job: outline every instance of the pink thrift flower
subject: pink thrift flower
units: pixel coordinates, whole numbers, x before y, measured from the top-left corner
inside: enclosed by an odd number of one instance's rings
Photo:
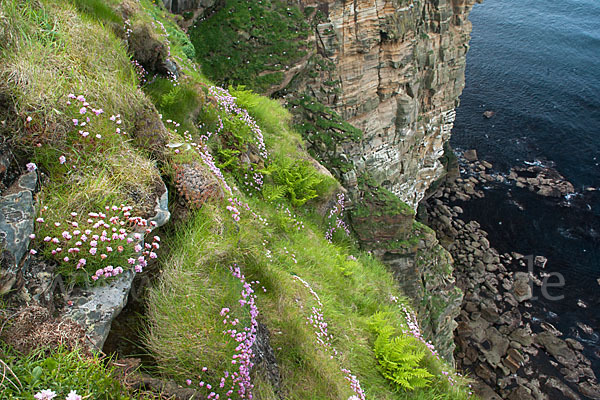
[[[33,249],[31,249],[30,252],[31,255],[33,255],[37,254],[37,251]]]
[[[59,160],[60,164],[64,164],[66,161],[66,157],[63,155],[62,154],[59,158]]]
[[[77,391],[71,390],[65,400],[82,400],[82,396],[79,395],[75,392]]]
[[[31,239],[35,239],[36,235],[35,237],[35,234],[30,234],[29,237]]]
[[[84,114],[85,114],[87,110],[86,107],[81,107],[79,111],[79,113],[83,115]]]
[[[37,170],[37,165],[35,163],[29,162],[31,163],[26,164],[26,167],[28,172],[32,172],[36,170]]]
[[[78,119],[72,119],[72,121],[75,127],[76,126],[80,123],[79,122]]]
[[[56,394],[54,391],[47,389],[45,389],[35,395],[34,398],[37,400],[52,400],[55,396],[56,398]]]
[[[189,379],[187,379],[186,382],[187,385],[191,385],[192,383],[193,382]]]
[[[37,217],[36,222],[41,223],[45,222],[44,221],[44,219],[40,217],[41,218],[38,218]]]
[[[96,255],[97,251],[97,248],[93,247],[91,249],[90,247],[89,253],[92,255]]]
[[[32,117],[30,116],[29,115],[26,119],[27,122],[31,122],[32,121]]]

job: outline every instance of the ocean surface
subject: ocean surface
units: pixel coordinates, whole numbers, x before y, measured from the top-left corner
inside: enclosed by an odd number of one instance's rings
[[[531,310],[535,321],[550,322],[569,337],[579,340],[586,348],[585,355],[592,360],[595,373],[600,376],[600,263],[600,191],[588,191],[587,188],[600,188],[600,0],[485,0],[483,4],[475,5],[470,18],[473,25],[472,37],[467,58],[466,87],[461,97],[451,143],[453,147],[460,149],[476,149],[480,158],[492,162],[496,173],[507,173],[512,166],[526,166],[526,162],[537,162],[554,168],[575,186],[577,193],[564,199],[545,198],[510,184],[493,183],[486,190],[486,198],[462,204],[465,220],[476,219],[490,235],[490,242],[501,252],[516,251],[523,254],[544,255],[549,259],[545,272],[559,272],[564,278],[564,286],[548,290],[552,296],[565,296],[562,300],[545,300],[538,288],[535,293],[538,297]],[[488,120],[481,114],[487,110],[495,111],[495,115]],[[586,333],[582,323],[592,328],[594,333]]]

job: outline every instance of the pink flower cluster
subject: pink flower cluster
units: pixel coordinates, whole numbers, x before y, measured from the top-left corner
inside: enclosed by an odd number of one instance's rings
[[[326,352],[330,352],[330,358],[332,359],[338,355],[338,351],[332,346],[330,342],[334,337],[327,332],[327,325],[324,321],[323,314],[321,308],[323,305],[318,295],[312,288],[308,282],[296,275],[292,277],[302,283],[309,291],[316,300],[320,308],[312,307],[312,314],[307,319],[315,329],[315,334],[317,337],[317,342],[325,348]],[[366,400],[365,395],[356,376],[352,375],[350,370],[341,367],[341,371],[346,375],[346,378],[350,383],[351,388],[354,392],[359,400]]]
[[[252,360],[254,356],[252,348],[256,339],[258,327],[257,317],[259,313],[256,303],[256,296],[251,284],[258,284],[261,282],[247,282],[245,277],[238,266],[234,265],[229,267],[231,273],[235,278],[239,279],[243,287],[239,303],[241,307],[249,306],[250,326],[245,327],[240,331],[238,327],[240,323],[239,319],[230,317],[230,308],[226,307],[221,309],[220,314],[224,318],[222,322],[230,328],[223,330],[223,334],[233,338],[237,345],[231,361],[232,368],[237,367],[237,371],[230,372],[226,370],[221,378],[218,387],[223,390],[227,385],[228,389],[224,394],[227,400],[232,400],[231,397],[235,391],[241,399],[253,399],[252,391],[253,387],[250,375],[253,364]],[[215,391],[211,391],[206,398],[218,400],[221,395]],[[209,390],[213,390],[213,386],[200,380],[199,386],[204,387]],[[186,383],[192,385],[192,380],[187,378]],[[209,368],[203,367],[201,372],[206,372]],[[226,383],[230,380],[230,384]]]
[[[140,82],[140,83],[144,83],[146,79],[147,73],[147,72],[143,66],[136,60],[131,60],[131,63],[138,78]]]
[[[67,105],[71,105],[73,101],[79,102],[78,109],[79,118],[73,118],[72,120],[73,126],[79,128],[78,132],[81,137],[86,138],[90,135],[90,125],[94,119],[105,113],[101,107],[97,109],[90,106],[83,95],[76,95],[72,93],[68,95]],[[124,135],[128,134],[119,127],[122,123],[121,117],[118,113],[117,115],[111,115],[108,119],[116,124],[115,133]],[[101,134],[97,133],[94,137],[98,139],[102,138]]]
[[[57,395],[54,391],[47,389],[41,391],[34,395],[35,400],[50,400],[54,399]],[[71,390],[65,399],[66,400],[82,400],[82,396],[77,394],[75,390]]]
[[[356,396],[352,396],[349,400],[364,400],[366,399],[365,394],[363,390],[360,385],[360,383],[356,376],[352,374],[350,370],[346,369],[342,369],[341,371],[346,374],[346,378],[350,383],[351,389],[355,392]]]
[[[147,264],[147,259],[158,258],[155,252],[159,247],[160,238],[154,235],[152,243],[139,244],[143,241],[143,234],[135,231],[151,232],[156,223],[143,218],[131,215],[132,207],[123,205],[117,206],[105,206],[104,212],[89,212],[86,219],[79,218],[76,212],[71,213],[72,220],[62,223],[57,221],[53,225],[57,228],[64,226],[63,232],[57,237],[46,236],[43,240],[51,249],[51,254],[60,258],[63,263],[71,263],[75,269],[84,269],[88,262],[99,259],[103,261],[109,258],[112,254],[125,253],[138,253],[137,257],[128,257],[128,266],[117,266],[109,265],[99,269],[90,277],[94,280],[116,276],[131,268],[140,273]],[[48,208],[44,206],[35,222],[46,225],[44,214]]]
[[[337,195],[337,200],[328,215],[329,227],[325,234],[326,240],[331,243],[332,241],[334,232],[338,229],[343,229],[347,236],[350,236],[350,231],[347,225],[343,220],[343,214],[345,210],[345,196],[342,192]]]
[[[255,136],[256,143],[258,147],[260,155],[266,160],[268,157],[268,153],[265,145],[262,131],[254,119],[249,114],[246,110],[240,107],[236,104],[236,97],[232,96],[227,90],[222,88],[213,86],[209,88],[209,93],[216,99],[219,106],[222,110],[237,118],[250,128]]]

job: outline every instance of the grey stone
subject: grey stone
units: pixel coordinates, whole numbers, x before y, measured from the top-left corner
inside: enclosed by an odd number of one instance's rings
[[[543,332],[536,335],[535,341],[539,344],[560,363],[568,368],[574,368],[577,366],[578,362],[576,353],[571,349],[569,347],[565,341],[555,336],[549,332]]]
[[[463,156],[467,161],[472,162],[477,161],[478,159],[477,153],[475,149],[469,149],[471,150],[466,150],[463,155]]]
[[[0,240],[2,248],[0,278],[0,295],[11,290],[22,267],[21,261],[27,252],[31,240],[29,236],[33,233],[35,212],[33,200],[33,195],[37,182],[37,172],[30,172],[21,176],[6,192],[0,199]]]
[[[522,302],[531,299],[533,296],[532,289],[530,285],[530,278],[528,273],[522,272],[518,272],[514,274],[513,293],[517,301]]]

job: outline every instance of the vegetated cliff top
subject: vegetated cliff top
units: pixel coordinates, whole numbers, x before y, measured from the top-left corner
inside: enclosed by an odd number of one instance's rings
[[[29,256],[53,266],[52,275],[61,274],[69,284],[97,287],[117,281],[129,271],[153,266],[157,273],[146,295],[147,312],[141,346],[151,356],[153,377],[180,385],[196,398],[254,398],[341,399],[470,398],[465,382],[426,343],[391,273],[375,258],[357,248],[344,218],[344,190],[330,174],[310,157],[300,136],[291,126],[290,114],[277,102],[240,88],[218,89],[203,76],[201,67],[192,60],[194,47],[166,11],[149,1],[75,0],[25,0],[0,4],[1,61],[0,65],[1,133],[20,170],[35,171],[40,181],[35,198],[36,220]],[[85,349],[51,348],[17,348],[14,336],[3,334],[0,355],[10,368],[1,386],[7,398],[71,398],[160,398],[147,386],[138,392],[120,383],[111,363],[103,364]],[[148,234],[158,201],[168,188],[171,219],[156,238]],[[2,318],[9,329],[19,329],[18,320],[8,319],[24,301],[8,294]],[[69,296],[51,301],[58,311],[70,308]],[[145,236],[147,251],[131,239]]]

